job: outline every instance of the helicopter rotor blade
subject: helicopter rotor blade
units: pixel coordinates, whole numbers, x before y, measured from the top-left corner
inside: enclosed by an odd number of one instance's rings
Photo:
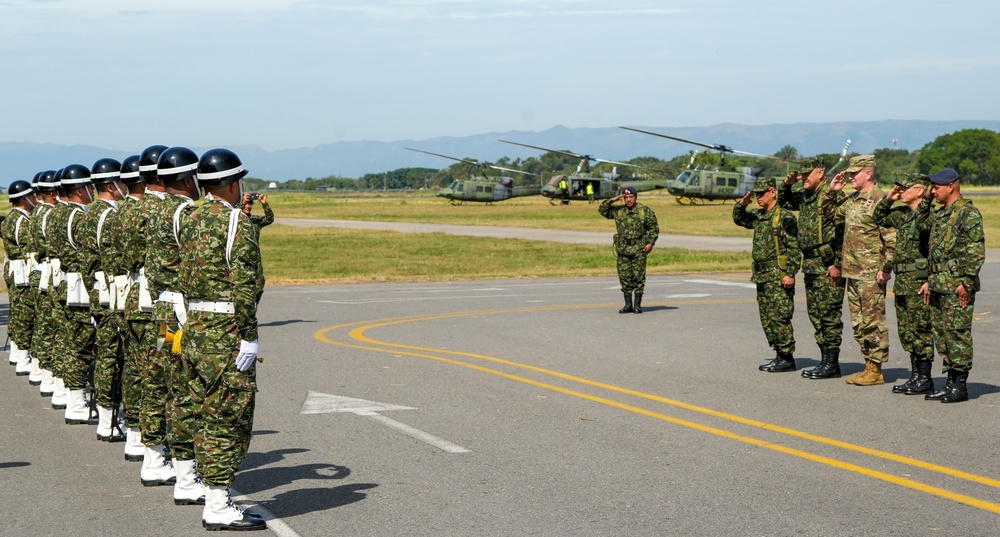
[[[549,152],[557,153],[569,156],[576,158],[587,158],[593,160],[595,160],[586,155],[582,155],[567,151],[551,149],[537,146],[510,141],[499,139],[497,140],[504,143],[536,149]]]
[[[597,158],[592,158],[592,160],[599,162],[606,163],[635,168],[639,168],[639,166],[637,165],[621,162],[603,159]]]
[[[476,165],[480,165],[482,164],[474,159],[464,158],[458,158],[436,153],[431,152],[423,150],[406,147],[404,149],[427,154],[457,161]]]
[[[520,170],[502,167],[494,165],[486,165],[490,168],[498,170],[511,172],[514,173],[532,176],[537,176],[537,174]]]
[[[733,152],[732,148],[723,145],[715,144],[708,144],[685,139],[654,132],[623,126],[619,126],[619,128],[632,131],[664,138],[691,144],[722,152]]]

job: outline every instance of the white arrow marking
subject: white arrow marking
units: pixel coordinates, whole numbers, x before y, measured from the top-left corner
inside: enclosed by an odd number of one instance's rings
[[[468,449],[387,417],[379,415],[378,412],[396,410],[413,410],[417,408],[364,400],[309,391],[299,414],[350,413],[365,417],[394,429],[406,435],[450,453],[466,453],[472,451]]]

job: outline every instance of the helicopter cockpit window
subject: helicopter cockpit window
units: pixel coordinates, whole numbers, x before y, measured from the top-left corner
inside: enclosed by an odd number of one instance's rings
[[[686,183],[689,178],[691,177],[691,173],[688,171],[684,171],[676,178],[676,182],[681,183]]]
[[[452,189],[457,192],[463,192],[464,190],[464,183],[460,183],[456,181],[452,183]]]
[[[692,175],[690,179],[687,183],[690,186],[700,186],[700,175]]]

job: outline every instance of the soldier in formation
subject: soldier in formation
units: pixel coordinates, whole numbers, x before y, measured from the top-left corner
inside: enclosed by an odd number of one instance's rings
[[[238,157],[229,150],[213,149],[201,157],[184,147],[153,146],[121,162],[103,158],[90,167],[74,164],[61,170],[36,173],[34,184],[15,180],[7,190],[13,209],[0,226],[8,257],[5,269],[11,306],[9,333],[13,341],[11,363],[62,411],[67,424],[96,424],[99,441],[124,441],[126,460],[142,461],[140,480],[144,486],[173,485],[176,505],[202,505],[202,524],[208,530],[265,530],[263,518],[235,507],[229,488],[248,451],[254,412],[258,345],[256,309],[263,292],[264,275],[259,246],[259,229],[273,222],[273,213],[263,197],[264,217],[249,215],[251,203],[244,204],[241,179],[247,174]],[[201,196],[200,184],[207,195],[201,208],[193,205]],[[88,401],[84,390],[93,389]]]
[[[655,213],[648,207],[637,202],[637,192],[634,187],[626,186],[620,195],[605,200],[600,204],[598,212],[607,219],[614,219],[617,231],[613,240],[617,261],[617,270],[625,303],[624,307],[618,313],[643,313],[641,305],[644,290],[647,256],[654,246],[659,234],[659,227]],[[624,205],[613,205],[620,200],[624,200]]]
[[[760,320],[769,345],[775,352],[775,357],[769,362],[759,366],[759,370],[767,372],[782,372],[793,371],[797,368],[794,360],[795,340],[791,322],[794,311],[795,278],[802,255],[798,245],[798,229],[796,220],[791,211],[783,210],[778,204],[774,180],[770,178],[758,178],[753,187],[733,208],[733,220],[736,225],[754,230],[752,254],[753,260],[753,271],[751,280],[756,286]],[[753,196],[760,208],[747,210]]]

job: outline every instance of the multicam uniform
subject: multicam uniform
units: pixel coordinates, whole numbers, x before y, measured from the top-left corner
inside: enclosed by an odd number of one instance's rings
[[[840,192],[833,194],[833,200],[828,200],[830,189],[829,180],[824,180],[813,193],[805,189],[794,193],[791,185],[783,183],[778,193],[778,204],[785,209],[798,211],[798,245],[802,252],[802,265],[808,314],[815,331],[815,339],[821,351],[832,349],[838,350],[842,342],[843,323],[842,319],[845,284],[842,278],[837,286],[831,285],[827,273],[829,266],[841,267],[841,256],[844,234],[844,223],[842,218],[837,218],[837,206],[840,199]]]
[[[181,228],[181,265],[177,286],[189,303],[182,353],[182,361],[195,411],[189,416],[174,416],[174,424],[191,432],[194,438],[198,470],[206,486],[227,487],[246,456],[252,427],[256,387],[256,365],[242,372],[236,368],[235,361],[241,340],[254,341],[258,339],[256,309],[263,290],[260,250],[250,220],[239,210],[216,198],[206,197],[205,203],[193,211]]]
[[[613,197],[605,200],[599,206],[598,213],[606,218],[615,220],[617,233],[614,240],[615,250],[617,257],[617,268],[622,292],[628,294],[634,293],[640,298],[644,291],[647,255],[642,251],[646,244],[654,244],[658,238],[659,228],[655,213],[644,205],[637,202],[632,208],[622,205],[613,205]]]
[[[733,222],[738,225],[754,231],[752,252],[753,264],[752,282],[756,284],[760,320],[769,345],[780,355],[790,355],[795,349],[793,328],[791,323],[794,311],[794,287],[785,289],[781,281],[784,275],[794,276],[800,268],[801,252],[798,245],[798,227],[794,215],[789,211],[781,209],[777,204],[768,211],[761,209],[748,209],[740,203],[736,203],[733,210]]]
[[[873,218],[875,206],[886,194],[873,184],[866,192],[854,192],[839,201],[837,215],[845,219],[845,234],[842,258],[842,276],[847,279],[847,294],[854,337],[861,348],[862,356],[868,361],[880,364],[888,359],[889,340],[885,309],[886,288],[876,282],[879,270],[889,274],[894,267],[896,233],[894,229],[880,227]],[[838,204],[831,190],[824,203]]]
[[[985,260],[985,243],[981,213],[968,198],[959,198],[949,206],[936,209],[931,220],[930,246],[929,250],[930,272],[928,282],[931,293],[930,302],[935,344],[938,352],[943,357],[943,372],[952,370],[965,373],[972,369],[973,349],[971,326],[976,293],[980,288],[979,272]],[[964,308],[960,306],[956,290],[962,284],[970,295],[968,305]]]

